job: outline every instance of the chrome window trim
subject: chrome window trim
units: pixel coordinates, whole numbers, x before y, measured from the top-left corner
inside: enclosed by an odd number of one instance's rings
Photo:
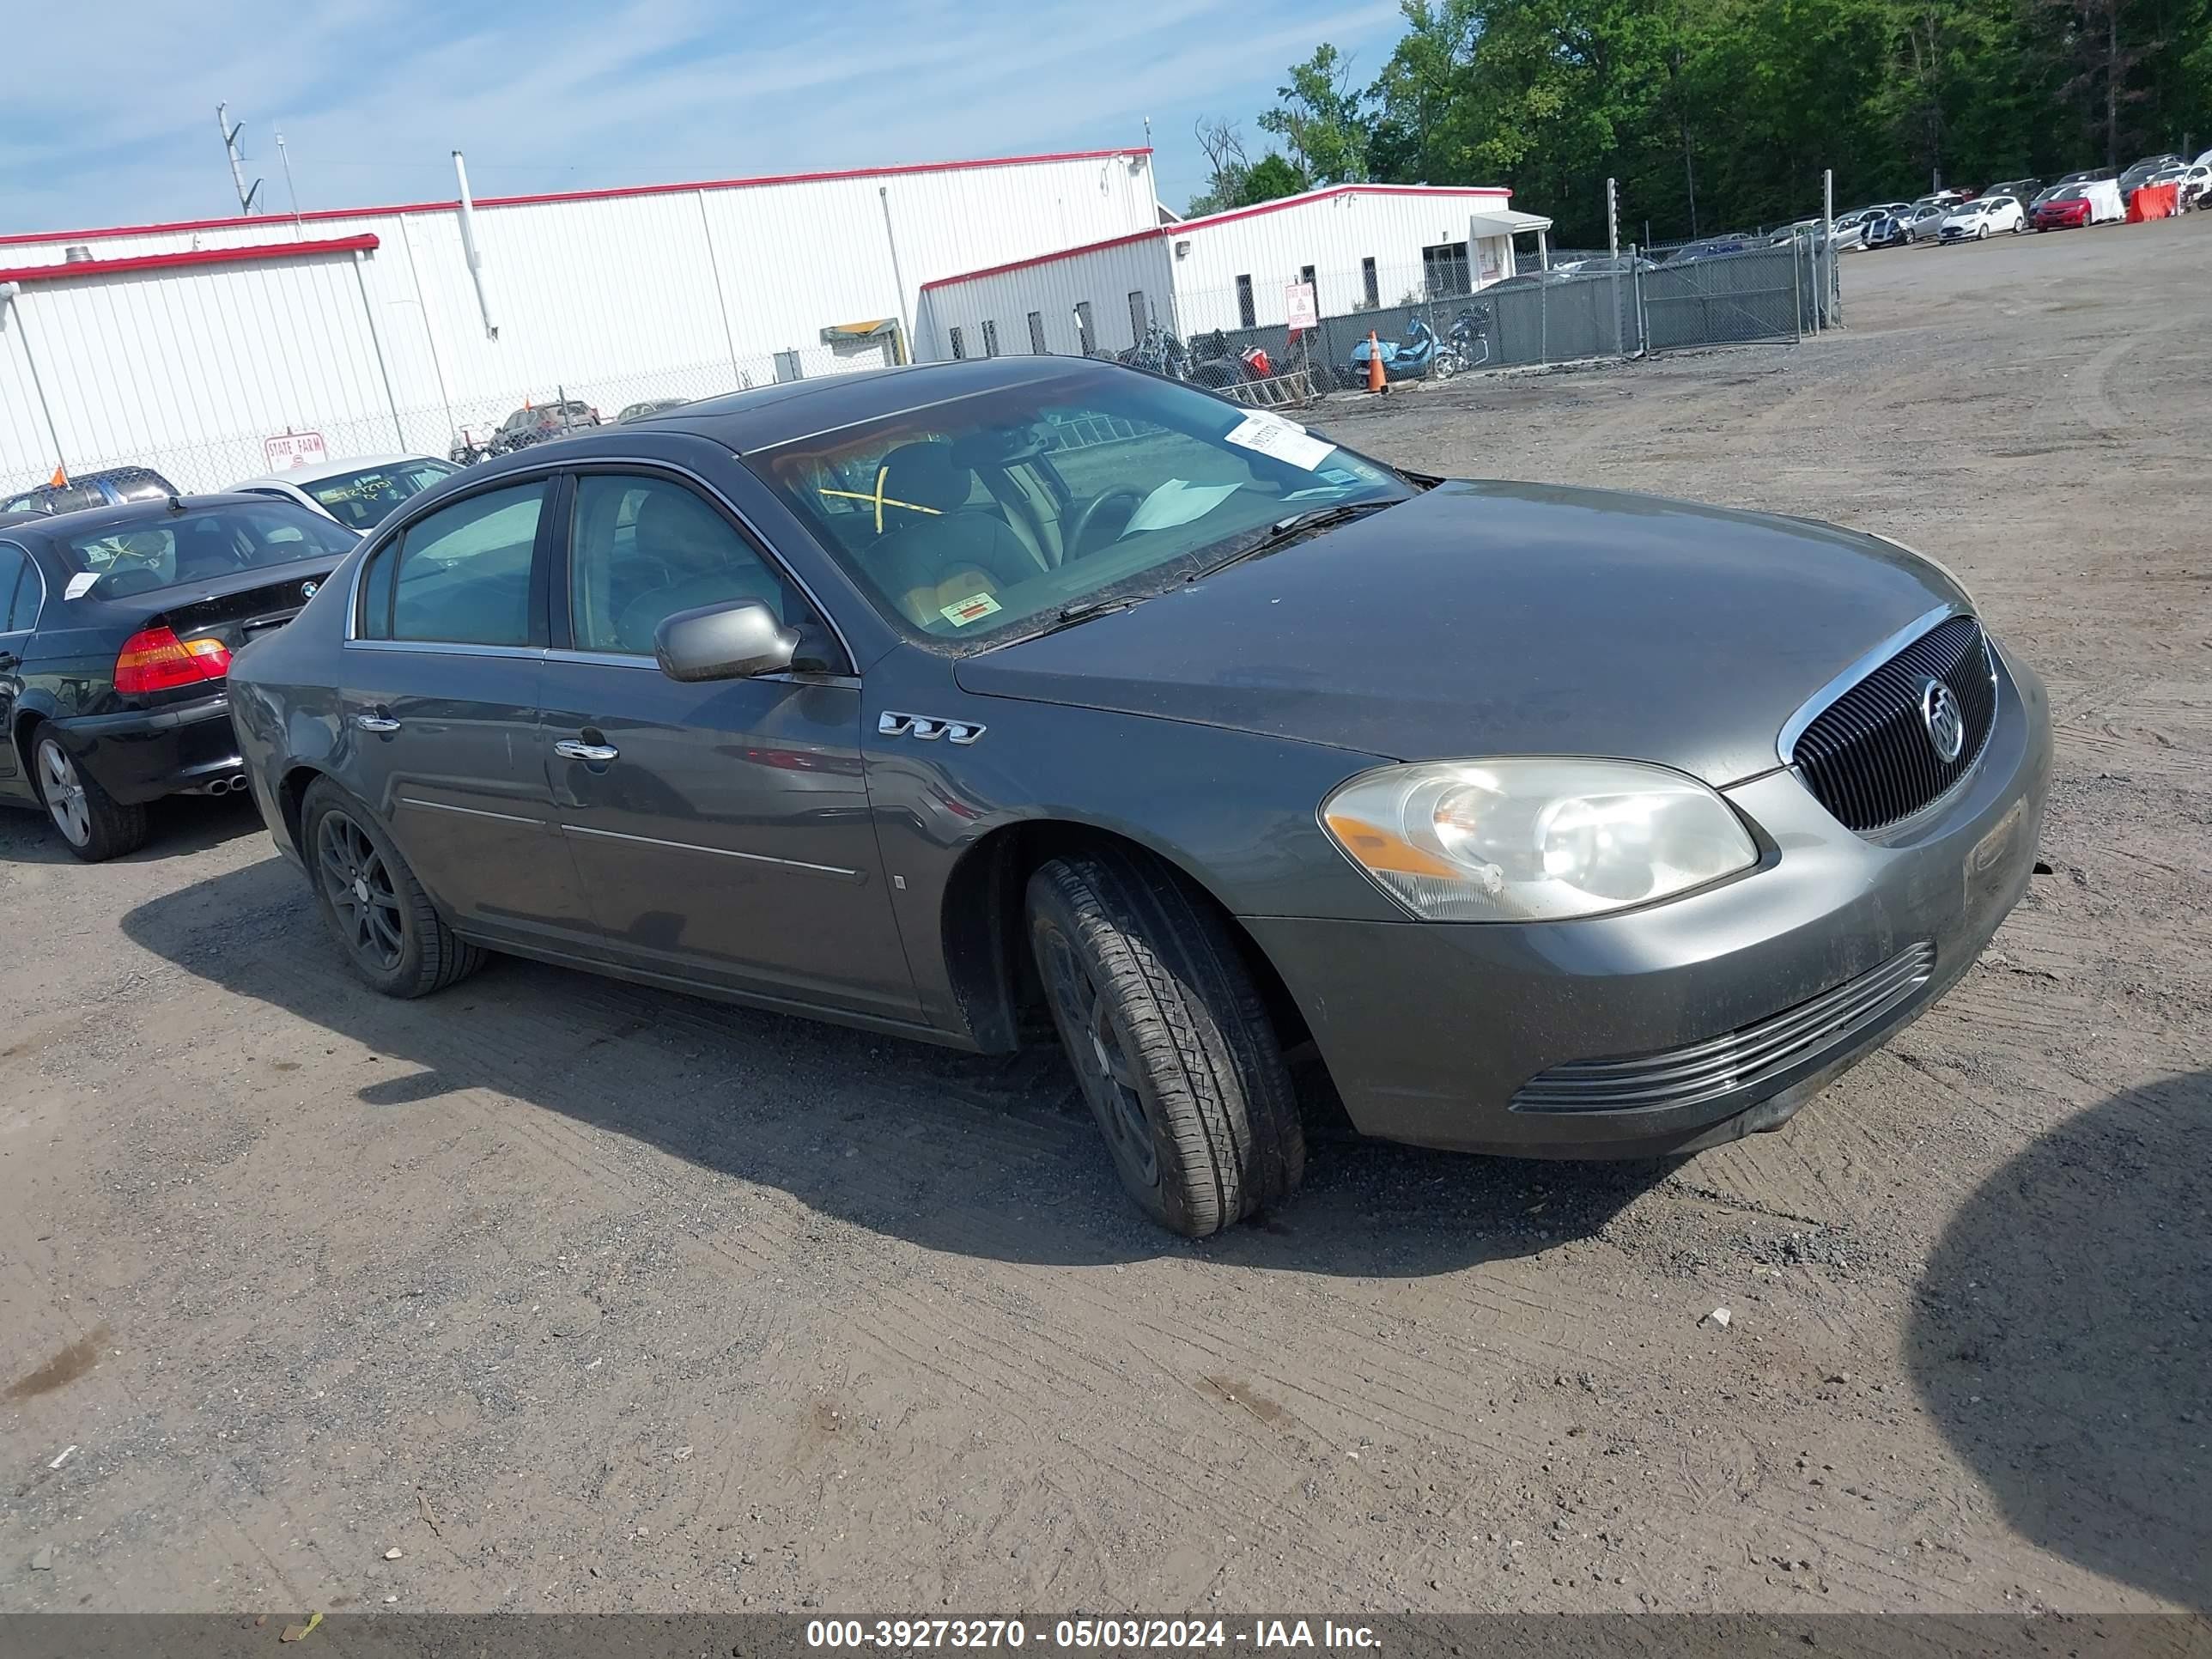
[[[741,851],[564,823],[561,826],[564,834],[594,837],[713,855],[769,865],[856,882],[864,878],[861,871]]]
[[[546,819],[514,815],[401,795],[398,799],[399,805],[439,811],[524,825],[541,830],[552,827]]]
[[[495,646],[462,641],[363,640],[343,641],[345,648],[442,655],[494,657],[542,661],[548,654],[547,647],[532,646]]]
[[[649,654],[581,651],[560,647],[548,647],[541,653],[549,665],[575,665],[622,668],[659,673],[662,672],[657,657]],[[858,675],[814,673],[801,674],[789,669],[775,672],[743,677],[751,680],[784,684],[798,684],[856,689],[862,684]],[[720,680],[700,684],[728,684]]]
[[[1794,765],[1794,744],[1815,720],[1877,667],[1942,623],[1959,617],[1975,616],[1972,605],[1954,600],[1931,609],[1858,657],[1812,696],[1784,724],[1777,740],[1777,755],[1783,767]]]

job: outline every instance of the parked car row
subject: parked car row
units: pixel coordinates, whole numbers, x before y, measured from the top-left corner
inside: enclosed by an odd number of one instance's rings
[[[1124,1188],[1162,1226],[1204,1236],[1277,1205],[1299,1185],[1305,1153],[1291,1057],[1316,1056],[1359,1131],[1430,1146],[1528,1156],[1655,1158],[1771,1130],[1967,972],[2028,883],[2051,768],[2046,694],[1943,568],[1883,538],[1788,518],[1401,471],[1199,388],[1085,358],[1006,357],[863,373],[707,400],[627,434],[587,434],[439,476],[360,538],[320,506],[267,493],[165,498],[35,516],[0,531],[0,799],[43,813],[80,858],[111,858],[146,837],[146,802],[173,792],[249,793],[359,980],[392,998],[437,993],[497,951],[980,1053],[1010,1053],[1039,1016],[1056,1031]],[[1528,696],[1566,652],[1588,665],[1571,696]]]

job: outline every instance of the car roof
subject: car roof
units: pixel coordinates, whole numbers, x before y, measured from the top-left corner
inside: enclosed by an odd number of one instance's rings
[[[369,468],[436,460],[434,457],[397,453],[381,453],[310,465],[250,478],[231,487],[233,491],[275,483],[297,483],[319,480]],[[440,465],[451,465],[450,462],[438,460]]]
[[[33,530],[40,538],[53,541],[168,520],[178,510],[191,510],[224,506],[268,507],[271,503],[266,495],[225,492],[144,500],[81,509],[64,514],[28,515],[11,522],[11,531]]]
[[[694,433],[744,454],[819,433],[927,408],[980,392],[1070,377],[1102,379],[1142,371],[1085,357],[1024,355],[873,369],[773,385],[711,398],[627,423],[629,433],[656,429]]]

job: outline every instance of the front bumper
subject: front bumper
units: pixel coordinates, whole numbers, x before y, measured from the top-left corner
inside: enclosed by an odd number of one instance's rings
[[[1463,925],[1246,918],[1245,924],[1299,1005],[1354,1125],[1370,1136],[1442,1148],[1546,1157],[1612,1158],[1677,1154],[1779,1125],[1814,1093],[1927,1008],[1971,966],[2027,885],[2051,770],[2047,698],[2039,678],[1999,658],[1997,717],[1981,759],[1948,796],[1911,821],[1870,838],[1844,830],[1787,770],[1771,773],[1724,792],[1764,834],[1767,855],[1753,872],[1704,891],[1635,912],[1561,923]],[[1670,1077],[1704,1066],[1711,1087],[1651,1097],[1662,1104],[1554,1109],[1602,1094],[1556,1083],[1611,1071]],[[1848,1009],[1853,984],[1884,990],[1775,1063],[1770,1034],[1809,1024],[1821,1007]],[[1884,981],[1923,945],[1933,954],[1923,972]],[[1732,1036],[1748,1059],[1736,1067],[1712,1058]],[[1593,1063],[1646,1060],[1621,1069]]]
[[[219,692],[212,696],[151,710],[60,719],[52,722],[76,763],[117,801],[138,804],[228,781],[242,775],[242,764],[230,718],[228,695]]]

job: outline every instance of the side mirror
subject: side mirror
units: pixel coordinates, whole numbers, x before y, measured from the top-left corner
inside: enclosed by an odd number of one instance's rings
[[[739,600],[673,614],[661,622],[654,635],[655,655],[661,671],[673,681],[692,683],[756,677],[790,669],[799,645],[799,633],[781,624],[769,608],[757,600]]]

